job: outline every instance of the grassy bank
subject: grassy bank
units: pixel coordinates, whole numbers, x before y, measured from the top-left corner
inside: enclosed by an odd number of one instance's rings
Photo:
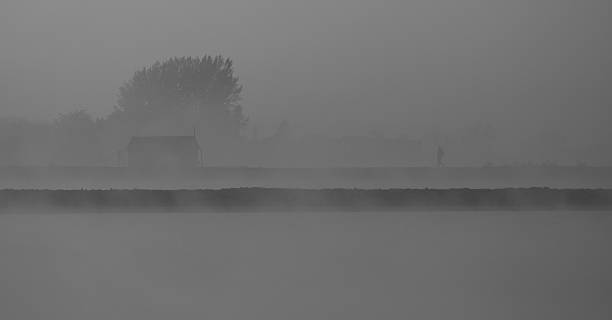
[[[214,190],[0,190],[0,210],[41,208],[52,210],[179,210],[211,211],[292,210],[376,210],[451,209],[480,209],[484,210],[499,209],[525,210],[540,209],[591,209],[595,210],[612,209],[612,189],[559,189],[537,188],[481,189],[397,189],[375,190],[349,189],[324,189],[318,190],[267,188],[237,188]]]

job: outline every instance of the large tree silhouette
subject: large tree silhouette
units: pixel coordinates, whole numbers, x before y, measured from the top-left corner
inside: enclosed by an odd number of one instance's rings
[[[157,62],[136,72],[131,79],[121,87],[116,107],[110,119],[115,119],[138,128],[146,127],[183,129],[188,131],[197,126],[208,137],[213,136],[219,138],[238,137],[246,122],[240,103],[242,87],[234,73],[233,60],[219,56],[206,56],[200,57],[175,57],[162,62]]]

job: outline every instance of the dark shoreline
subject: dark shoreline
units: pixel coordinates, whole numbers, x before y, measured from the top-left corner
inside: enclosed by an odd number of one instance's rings
[[[299,210],[310,211],[327,211],[331,210],[354,211],[382,210],[387,211],[422,210],[607,210],[612,209],[612,189],[562,189],[538,188],[471,189],[318,189],[248,188],[233,188],[213,190],[147,190],[143,189],[121,190],[0,190],[0,212],[17,210],[79,211],[291,211]]]

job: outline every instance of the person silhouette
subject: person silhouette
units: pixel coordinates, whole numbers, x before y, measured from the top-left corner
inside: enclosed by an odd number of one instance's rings
[[[444,165],[443,163],[444,151],[441,146],[438,146],[436,154],[436,158],[437,166],[440,167]]]

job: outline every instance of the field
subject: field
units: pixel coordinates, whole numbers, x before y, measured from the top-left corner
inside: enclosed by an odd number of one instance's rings
[[[141,172],[120,168],[20,168],[1,168],[0,213],[0,316],[4,319],[293,319],[367,320],[372,319],[610,319],[609,302],[605,299],[612,291],[612,255],[608,245],[612,242],[612,175],[608,168],[404,168],[284,169],[240,168],[206,168],[185,172]]]
[[[426,208],[447,210],[452,209],[606,209],[612,206],[612,167],[543,167],[365,168],[238,168],[234,167],[216,168],[209,167],[183,171],[143,171],[119,167],[1,167],[0,169],[0,209],[27,208],[35,206],[67,210],[204,210],[208,211],[229,210],[233,211],[266,210],[282,211],[287,210],[415,210]]]
[[[569,320],[577,319],[610,320],[610,305],[612,258],[612,216],[607,213],[592,211],[492,211],[362,212],[249,212],[225,214],[211,212],[204,214],[175,213],[41,214],[33,211],[28,214],[0,214],[0,278],[0,313],[3,319],[139,319],[156,320],[179,319],[330,319],[345,320],[396,319],[474,319]]]

